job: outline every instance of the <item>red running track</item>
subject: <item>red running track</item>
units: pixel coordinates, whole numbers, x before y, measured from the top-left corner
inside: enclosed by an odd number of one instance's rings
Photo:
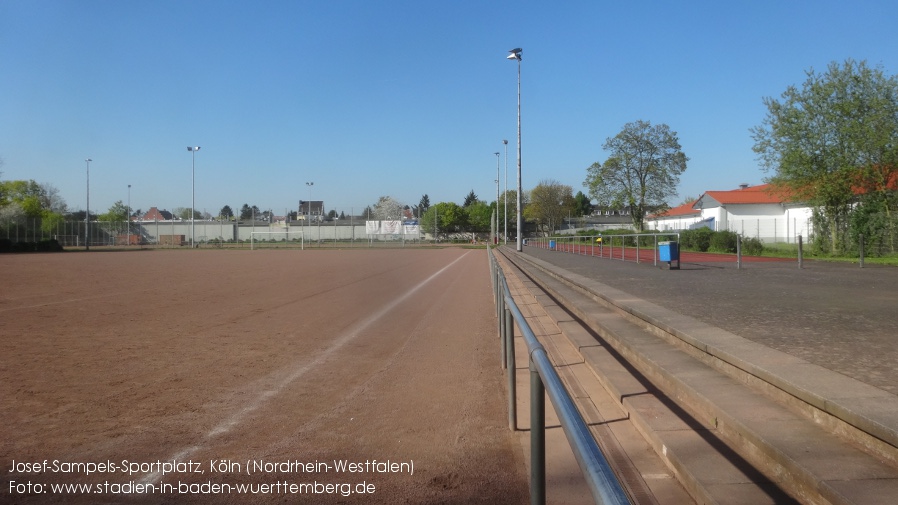
[[[589,244],[575,244],[556,243],[554,251],[564,252],[601,258],[615,259],[643,263],[654,263],[656,251],[651,248],[641,248],[614,246],[601,246]],[[680,262],[688,263],[727,262],[736,263],[736,254],[729,254],[702,252],[680,251]],[[743,255],[742,262],[771,262],[794,261],[794,259]],[[533,241],[527,244],[530,246],[549,249],[549,243]]]

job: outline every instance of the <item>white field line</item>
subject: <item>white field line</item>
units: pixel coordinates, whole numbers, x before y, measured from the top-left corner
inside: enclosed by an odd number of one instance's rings
[[[354,339],[364,330],[383,317],[418,291],[467,255],[470,251],[458,258],[412,288],[404,294],[368,317],[347,330],[313,360],[295,367],[291,370],[281,371],[276,375],[288,374],[273,387],[263,391],[250,401],[242,408],[225,419],[206,433],[199,444],[189,446],[181,449],[164,461],[182,460],[188,458],[194,453],[208,445],[212,439],[230,431],[242,422],[245,417],[279,394],[292,383],[305,374],[326,361],[329,356]],[[142,484],[149,484],[157,482],[161,475],[161,470],[149,473],[142,478],[138,482]]]

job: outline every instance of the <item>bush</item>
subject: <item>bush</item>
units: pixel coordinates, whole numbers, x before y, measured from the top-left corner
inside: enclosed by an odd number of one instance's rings
[[[762,255],[764,248],[762,242],[757,238],[752,237],[750,238],[743,238],[742,243],[742,255],[758,256]]]
[[[719,231],[713,233],[710,239],[709,251],[713,252],[733,254],[737,252],[737,243],[738,237],[736,233],[731,231]]]
[[[40,252],[61,252],[64,250],[63,248],[56,239],[48,239],[46,240],[40,240],[37,244],[36,250]]]
[[[708,228],[703,227],[692,230],[685,230],[680,233],[680,249],[685,250],[689,250],[701,252],[706,252],[709,250],[711,243],[711,238],[714,232]]]
[[[18,253],[23,252],[63,252],[64,248],[59,243],[56,239],[43,240],[36,242],[18,242],[14,243],[6,239],[0,239],[0,252],[14,252]]]

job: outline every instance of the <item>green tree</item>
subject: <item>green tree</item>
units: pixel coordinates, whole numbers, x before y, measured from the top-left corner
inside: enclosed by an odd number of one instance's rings
[[[480,200],[478,198],[473,189],[472,189],[469,194],[465,197],[463,205],[463,207],[467,207],[476,202]]]
[[[592,205],[590,199],[582,191],[578,191],[574,198],[574,215],[578,217],[587,216],[591,215],[592,211]]]
[[[507,190],[502,193],[499,198],[499,226],[502,233],[504,233],[507,222],[507,227],[509,236],[516,236],[517,222],[517,190]],[[524,203],[526,207],[526,191],[525,193]],[[506,197],[507,199],[507,215],[506,212]]]
[[[219,213],[219,219],[222,220],[230,220],[234,215],[233,211],[232,210],[229,205],[224,205],[226,206],[223,206]]]
[[[479,233],[488,233],[491,228],[491,223],[493,208],[486,203],[481,201],[477,201],[464,208],[467,215],[467,219],[468,231]]]
[[[764,98],[767,114],[762,124],[751,130],[755,143],[753,148],[765,170],[775,172],[767,181],[789,190],[796,200],[804,201],[814,206],[819,217],[817,229],[829,231],[814,238],[826,240],[822,248],[832,253],[845,252],[851,207],[857,192],[869,194],[888,191],[898,172],[898,78],[885,75],[881,69],[849,59],[842,64],[831,62],[823,74],[809,69],[802,87],[789,86],[779,100],[770,97]],[[888,198],[879,198],[884,212],[889,213]]]
[[[530,193],[530,201],[524,210],[524,216],[528,219],[536,222],[538,229],[547,235],[552,235],[562,222],[566,218],[573,213],[574,203],[571,186],[564,185],[555,180],[547,179],[540,182]]]
[[[47,203],[47,195],[45,189],[39,184],[33,180],[15,180],[13,181],[0,181],[0,207],[4,207],[13,203],[17,204],[21,209],[25,216],[30,217],[40,217],[45,208],[44,204]]]
[[[112,233],[124,233],[128,219],[128,208],[121,200],[114,202],[107,212],[98,216],[98,221],[100,221],[103,227]]]
[[[65,215],[49,210],[44,210],[41,217],[41,231],[49,235],[55,233],[64,225],[65,219]]]
[[[422,232],[440,235],[462,232],[468,230],[468,215],[464,208],[453,202],[441,202],[431,206],[421,219]]]
[[[418,207],[418,212],[416,215],[420,216],[428,210],[430,206],[430,202],[428,194],[424,194],[421,198]]]
[[[193,210],[193,216],[192,216],[190,208],[179,207],[172,210],[173,215],[183,220],[189,221],[192,217],[194,218],[192,219],[199,220],[203,219],[204,213],[196,209]],[[256,217],[259,218],[259,214],[257,211]],[[103,220],[101,216],[100,220]]]
[[[688,159],[681,149],[676,132],[671,130],[666,124],[652,125],[647,121],[640,120],[633,123],[627,123],[615,137],[606,139],[602,147],[612,155],[603,163],[596,162],[587,169],[587,177],[584,184],[589,190],[589,195],[604,207],[629,207],[634,226],[641,232],[644,227],[644,219],[648,209],[663,209],[667,207],[666,200],[676,194],[679,177],[686,169]]]

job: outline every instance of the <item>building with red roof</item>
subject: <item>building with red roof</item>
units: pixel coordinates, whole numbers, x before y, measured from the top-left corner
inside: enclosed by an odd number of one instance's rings
[[[735,190],[721,191],[707,191],[694,201],[669,210],[668,212],[649,217],[647,225],[660,231],[685,230],[704,226],[716,231],[734,231],[745,237],[754,237],[766,242],[795,242],[799,234],[806,238],[811,231],[811,221],[812,209],[804,203],[795,201],[791,193],[783,189],[767,184],[752,186],[746,184]]]

